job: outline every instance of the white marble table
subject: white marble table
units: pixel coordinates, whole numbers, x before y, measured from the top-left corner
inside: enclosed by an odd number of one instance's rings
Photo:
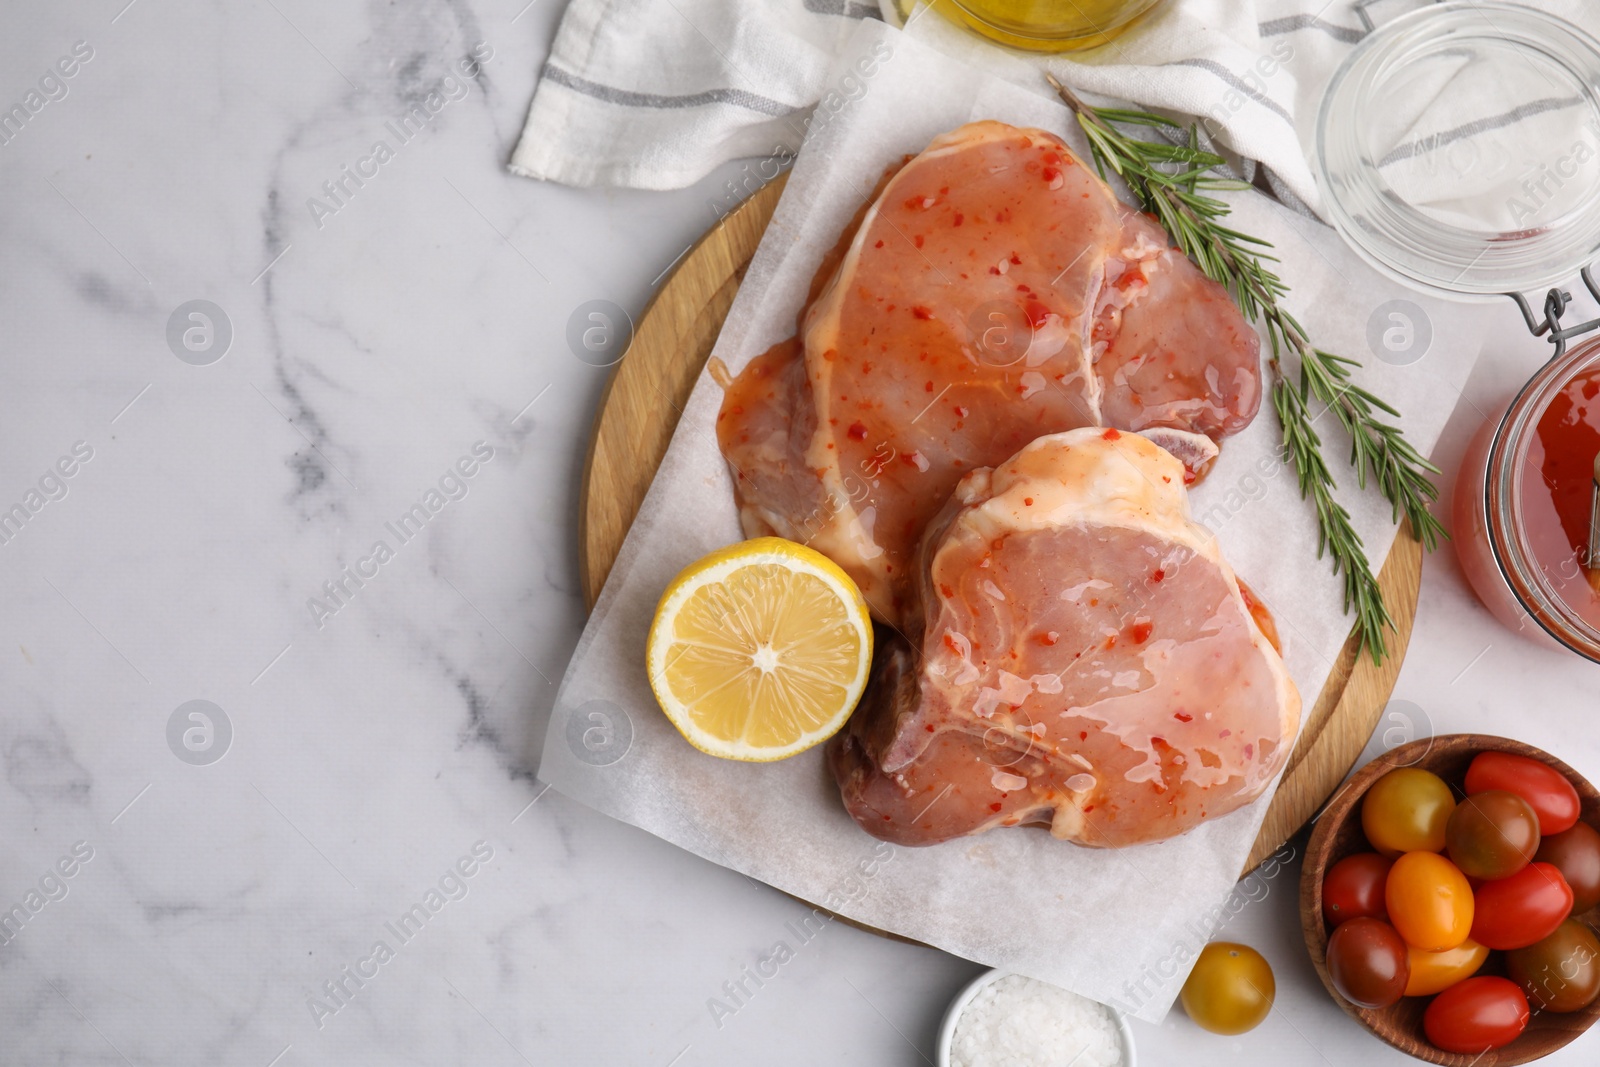
[[[834,925],[811,939],[731,1017],[714,1020],[706,1003],[788,933],[799,903],[543,791],[531,772],[558,678],[581,625],[574,515],[586,430],[607,371],[576,358],[565,339],[570,315],[595,298],[637,311],[657,278],[709,223],[726,174],[679,194],[582,192],[510,178],[503,170],[559,10],[555,0],[343,5],[296,1],[73,0],[0,12],[0,105],[21,105],[0,146],[0,511],[26,514],[0,527],[0,757],[0,909],[23,908],[0,932],[0,1064],[141,1064],[915,1064],[930,1060],[942,1007],[978,966]],[[1414,647],[1397,690],[1421,730],[1493,729],[1554,749],[1600,776],[1600,738],[1581,711],[1596,671],[1505,635],[1474,605],[1447,551],[1430,561]],[[1143,1063],[1400,1062],[1331,1006],[1298,946],[1293,866],[1224,929],[1263,948],[1278,970],[1279,1009],[1261,1029],[1236,1041],[1201,1034],[1180,1013],[1137,1031]],[[1486,408],[1539,358],[1507,307],[1503,334],[1468,393]],[[1445,437],[1439,461],[1452,470],[1476,416],[1465,407]],[[1594,1035],[1557,1059],[1590,1063],[1600,1051]],[[392,130],[417,103],[424,118]]]

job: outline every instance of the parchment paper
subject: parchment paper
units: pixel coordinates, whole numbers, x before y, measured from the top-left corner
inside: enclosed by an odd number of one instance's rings
[[[681,739],[653,701],[644,667],[646,634],[659,594],[679,568],[740,536],[729,476],[713,437],[721,390],[702,375],[563,680],[543,752],[540,778],[576,799],[705,857],[844,915],[987,964],[1007,967],[1070,989],[1150,1021],[1160,1021],[1226,905],[1264,814],[1269,797],[1174,840],[1119,850],[1093,850],[1058,841],[1039,829],[1002,830],[929,848],[895,848],[869,837],[847,816],[819,748],[778,764],[743,764],[702,755]],[[1086,146],[1055,99],[965,66],[892,29],[864,20],[835,73],[836,94],[824,97],[779,206],[714,350],[733,370],[790,333],[815,266],[890,162],[961,123],[989,117],[1063,133],[1086,159]],[[1333,232],[1252,192],[1235,196],[1236,227],[1274,241],[1293,292],[1291,307],[1323,348],[1365,360],[1363,380],[1401,410],[1407,435],[1425,455],[1432,449],[1477,356],[1483,308],[1434,302],[1384,281],[1345,249]],[[1277,453],[1279,427],[1266,405],[1249,429],[1226,442],[1218,465],[1193,495],[1193,513],[1218,533],[1225,555],[1271,607],[1285,639],[1288,665],[1309,710],[1351,625],[1342,609],[1340,581],[1317,556],[1315,517]],[[1348,445],[1330,415],[1316,423],[1347,504],[1377,568],[1395,534],[1388,506],[1375,491],[1357,492],[1344,459]],[[1270,881],[1277,864],[1251,877]]]

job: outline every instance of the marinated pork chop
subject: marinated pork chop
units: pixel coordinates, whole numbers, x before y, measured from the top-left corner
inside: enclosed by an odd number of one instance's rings
[[[920,543],[915,611],[904,637],[883,642],[872,682],[846,729],[829,743],[829,760],[849,812],[868,833],[901,845],[926,845],[1003,826],[1045,822],[1055,836],[1089,846],[1116,847],[1171,837],[1248,803],[1272,780],[1292,747],[1301,707],[1297,691],[1207,530],[1190,520],[1180,461],[1136,434],[1081,429],[1037,439],[996,469],[968,472]]]
[[[1218,439],[1247,425],[1261,397],[1259,339],[1223,290],[1172,248],[1158,225],[1125,205],[1052,134],[981,121],[941,136],[892,175],[813,286],[815,297],[802,313],[800,336],[755,359],[728,388],[718,422],[719,442],[733,472],[746,535],[775,534],[809,544],[834,559],[857,581],[878,618],[899,625],[913,580],[910,563],[918,538],[963,474],[1002,462],[1036,437],[1079,427],[1164,428]]]

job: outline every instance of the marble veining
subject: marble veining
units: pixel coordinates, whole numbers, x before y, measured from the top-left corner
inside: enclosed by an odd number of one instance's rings
[[[571,190],[512,178],[503,169],[561,10],[556,0],[429,0],[328,6],[308,0],[67,0],[0,13],[0,101],[20,100],[80,40],[94,53],[0,150],[0,508],[38,498],[0,548],[0,1064],[171,1065],[928,1063],[942,1009],[977,966],[832,923],[816,930],[807,906],[548,792],[532,773],[559,678],[581,627],[575,516],[587,429],[608,371],[580,361],[566,346],[567,319],[582,302],[603,297],[637,313],[662,272],[713,220],[732,167],[679,194]],[[1600,743],[1573,729],[1594,672],[1506,636],[1473,603],[1448,552],[1430,561],[1417,634],[1399,689],[1410,729],[1511,731],[1600,775]],[[1144,1062],[1276,1062],[1309,1054],[1397,1063],[1329,1006],[1296,944],[1293,865],[1225,929],[1258,945],[1278,967],[1281,1013],[1241,1042],[1202,1038],[1180,1015],[1137,1032]],[[1539,356],[1508,313],[1501,357],[1485,357],[1438,458],[1453,469],[1478,410],[1494,405]],[[233,335],[225,353],[175,348],[169,317],[195,299],[220,307]],[[68,477],[49,474],[80,443],[93,454]],[[445,482],[480,441],[493,458]],[[757,988],[743,974],[773,957],[785,962]],[[428,117],[402,139],[389,129],[417,107]],[[429,514],[401,536],[390,528],[420,503]],[[1592,1059],[1593,1037],[1554,1062]]]

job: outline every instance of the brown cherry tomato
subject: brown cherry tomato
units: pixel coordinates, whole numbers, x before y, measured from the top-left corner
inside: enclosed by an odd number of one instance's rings
[[[1322,906],[1325,920],[1331,928],[1353,918],[1365,917],[1386,921],[1385,884],[1393,860],[1371,852],[1350,855],[1339,861],[1328,870],[1324,880]]]
[[[1503,790],[1517,794],[1529,803],[1538,815],[1541,834],[1550,835],[1566,830],[1578,820],[1581,805],[1576,789],[1559,771],[1537,760],[1502,752],[1486,751],[1474,758],[1465,776],[1465,792],[1471,794],[1493,790]]]
[[[1441,992],[1429,1005],[1424,1014],[1424,1029],[1429,1041],[1437,1047],[1446,1051],[1467,1054],[1477,1054],[1509,1044],[1521,1035],[1527,1024],[1530,1013],[1527,1000],[1520,987],[1508,979],[1494,976],[1480,976],[1467,979]]]
[[[1554,933],[1533,945],[1508,952],[1506,956],[1507,973],[1524,991],[1533,1006],[1556,1013],[1569,1013],[1583,1010],[1600,995],[1600,942],[1588,927],[1567,919]]]
[[[1451,860],[1469,877],[1489,880],[1509,877],[1531,862],[1540,844],[1539,820],[1531,805],[1516,794],[1502,790],[1492,790],[1470,795],[1452,810],[1446,829],[1447,850]]]
[[[1457,947],[1471,935],[1481,941],[1473,932],[1475,900],[1473,892],[1464,875],[1447,859],[1431,851],[1408,852],[1395,861],[1385,886],[1386,907],[1392,924],[1408,944],[1427,951],[1441,951]]]
[[[1405,991],[1405,996],[1423,996],[1435,994],[1475,974],[1488,957],[1489,949],[1469,938],[1456,948],[1437,952],[1428,952],[1408,946],[1408,959],[1410,975]]]
[[[1535,860],[1553,865],[1561,871],[1574,895],[1572,914],[1580,915],[1600,904],[1600,833],[1587,823],[1580,821],[1567,830],[1543,838]]]
[[[1549,936],[1571,913],[1573,894],[1559,870],[1551,864],[1536,862],[1509,877],[1483,883],[1475,893],[1471,938],[1493,949],[1509,950],[1526,947]]]
[[[1368,840],[1377,851],[1390,857],[1413,851],[1440,852],[1445,848],[1445,826],[1456,803],[1451,789],[1442,779],[1428,771],[1412,767],[1402,767],[1389,771],[1370,786],[1362,801],[1361,817],[1363,830]]]
[[[1342,922],[1333,932],[1328,941],[1326,958],[1332,984],[1342,997],[1357,1006],[1372,1009],[1385,1007],[1398,1001],[1405,993],[1410,973],[1406,943],[1390,924],[1371,918],[1359,917]]]

